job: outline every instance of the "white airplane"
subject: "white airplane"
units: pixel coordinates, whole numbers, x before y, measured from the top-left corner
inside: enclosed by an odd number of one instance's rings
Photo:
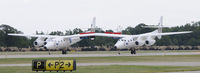
[[[30,37],[34,37],[38,38],[33,42],[34,47],[38,48],[41,47],[47,49],[64,49],[75,43],[76,43],[82,40],[82,39],[89,38],[94,39],[94,36],[90,34],[94,33],[95,27],[94,28],[95,24],[95,19],[94,17],[91,25],[91,29],[90,27],[91,31],[89,32],[87,32],[74,35],[63,36],[51,35],[36,35],[20,34],[15,34],[11,33],[7,35],[13,36],[17,36]]]
[[[156,37],[160,39],[162,38],[160,37],[166,35],[183,34],[190,33],[193,31],[176,32],[172,32],[162,33],[162,16],[160,22],[158,26],[151,26],[151,28],[158,28],[158,29],[152,32],[136,35],[123,35],[116,33],[99,33],[91,32],[85,33],[74,35],[64,36],[46,35],[35,35],[17,34],[9,34],[7,35],[16,36],[34,37],[38,37],[38,39],[34,42],[34,46],[37,47],[43,47],[47,49],[59,49],[68,47],[73,44],[77,42],[83,40],[81,39],[91,37],[98,36],[109,37],[120,38],[114,46],[114,48],[119,49],[125,49],[127,48],[131,50],[131,54],[136,54],[136,53],[135,49],[133,49],[134,47],[143,46],[149,46],[153,45],[156,41],[155,40]],[[94,19],[92,24],[95,24],[95,19]],[[119,53],[120,55],[120,52]]]
[[[122,49],[130,49],[131,53],[132,54],[136,54],[136,52],[134,48],[134,47],[143,46],[149,46],[153,45],[156,41],[155,38],[158,37],[156,38],[161,39],[161,37],[167,35],[182,34],[191,33],[192,31],[175,32],[168,32],[162,33],[163,23],[163,17],[161,17],[158,26],[145,26],[143,27],[155,28],[159,28],[157,29],[152,32],[142,34],[136,35],[127,35],[111,34],[99,33],[95,33],[92,35],[97,36],[111,37],[120,38],[114,46],[114,48],[119,49],[117,50]],[[119,53],[120,55],[120,50]]]

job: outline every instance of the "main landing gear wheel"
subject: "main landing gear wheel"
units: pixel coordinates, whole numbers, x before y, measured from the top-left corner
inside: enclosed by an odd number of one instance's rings
[[[50,49],[47,49],[49,54],[50,56],[51,54]]]
[[[136,54],[136,50],[135,49],[131,49],[130,48],[131,54]]]
[[[62,52],[63,56],[65,54],[67,54],[67,50],[64,50],[63,48]]]
[[[120,48],[118,51],[119,56],[121,53],[120,52]]]
[[[120,49],[117,49],[116,45],[115,47],[114,45],[114,49],[118,50],[118,53],[120,56],[121,52],[120,54]]]

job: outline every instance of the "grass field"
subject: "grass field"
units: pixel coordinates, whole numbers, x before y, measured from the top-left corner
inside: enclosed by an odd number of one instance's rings
[[[103,57],[61,57],[43,58],[6,58],[0,59],[0,64],[31,64],[33,59],[76,59],[77,63],[108,63],[127,62],[168,62],[200,62],[200,55],[164,55],[162,56],[121,56]],[[128,65],[112,65],[108,66],[81,66],[77,67],[77,70],[72,73],[153,73],[168,72],[187,71],[196,71],[200,70],[200,66],[146,66]],[[30,66],[25,66],[23,67],[0,67],[0,73],[37,73],[33,71],[32,71]],[[112,52],[70,52],[70,54],[86,54],[91,53],[95,54],[95,53],[99,54],[103,53],[101,54],[118,53],[114,51],[110,51]],[[138,51],[141,53],[146,53],[165,52],[200,52],[198,51]],[[24,52],[24,55],[29,54],[35,54],[33,53],[40,54],[49,54],[46,52]],[[21,52],[7,52],[7,54],[12,55],[16,55],[20,53]],[[58,73],[56,72],[44,72],[47,73]],[[123,53],[128,53],[128,51],[123,51]],[[54,54],[58,54],[60,52],[54,52]],[[57,72],[60,73],[65,73],[63,72]],[[4,54],[6,53],[4,52],[3,52]],[[38,72],[41,73],[43,72]],[[67,73],[69,73],[68,71]]]
[[[131,65],[133,66],[127,65],[114,65],[110,66],[91,66],[77,67],[77,70],[72,73],[153,73],[166,72],[170,72],[185,71],[195,71],[200,70],[200,67],[192,67],[180,66],[182,67],[178,66],[137,66]],[[34,71],[32,71],[31,67],[0,67],[0,73],[38,73]],[[63,72],[44,72],[47,73],[65,73]],[[41,71],[40,73],[42,73]],[[67,73],[69,73],[68,71]]]
[[[169,56],[170,55],[166,56],[168,55],[164,56],[127,56],[111,57],[73,57],[75,58],[71,57],[62,57],[58,58],[60,57],[52,58],[8,58],[0,59],[0,64],[18,64],[31,63],[33,59],[76,59],[78,63],[100,63],[98,62],[102,63],[107,62],[105,63],[118,62],[200,62],[200,55],[177,55],[171,56],[173,55]]]

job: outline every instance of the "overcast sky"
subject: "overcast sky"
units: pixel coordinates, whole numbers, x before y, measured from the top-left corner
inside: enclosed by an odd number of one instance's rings
[[[160,16],[164,16],[164,21],[163,21],[165,26],[171,26],[169,27],[183,25],[187,23],[191,23],[191,21],[199,21],[200,19],[200,0],[0,0],[0,24],[7,24],[16,28],[22,31],[27,34],[31,34],[35,33],[36,30],[40,31],[44,31],[46,33],[48,32],[57,30],[62,31],[77,28],[89,28],[93,17],[96,17],[96,25],[105,29],[111,29],[115,30],[120,24],[124,29],[128,26],[132,26],[133,27],[140,23],[150,24],[152,25],[153,24],[157,25],[159,20]]]

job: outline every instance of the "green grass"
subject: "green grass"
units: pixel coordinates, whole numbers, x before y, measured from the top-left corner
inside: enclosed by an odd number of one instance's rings
[[[167,55],[169,56],[165,55],[167,56],[125,56],[109,57],[60,57],[52,58],[54,57],[50,58],[8,58],[0,59],[0,64],[18,64],[31,63],[33,59],[76,59],[78,63],[102,63],[106,62],[104,63],[117,62],[200,62],[200,55]]]
[[[195,71],[200,70],[200,67],[194,67],[180,66],[182,67],[178,66],[142,66],[126,65],[114,65],[110,66],[91,66],[77,67],[77,70],[72,73],[151,73],[166,72],[171,72],[186,71]],[[36,72],[31,70],[31,67],[0,67],[0,73],[36,73]],[[63,72],[44,72],[47,73],[65,73]],[[42,73],[41,71],[40,73]]]

